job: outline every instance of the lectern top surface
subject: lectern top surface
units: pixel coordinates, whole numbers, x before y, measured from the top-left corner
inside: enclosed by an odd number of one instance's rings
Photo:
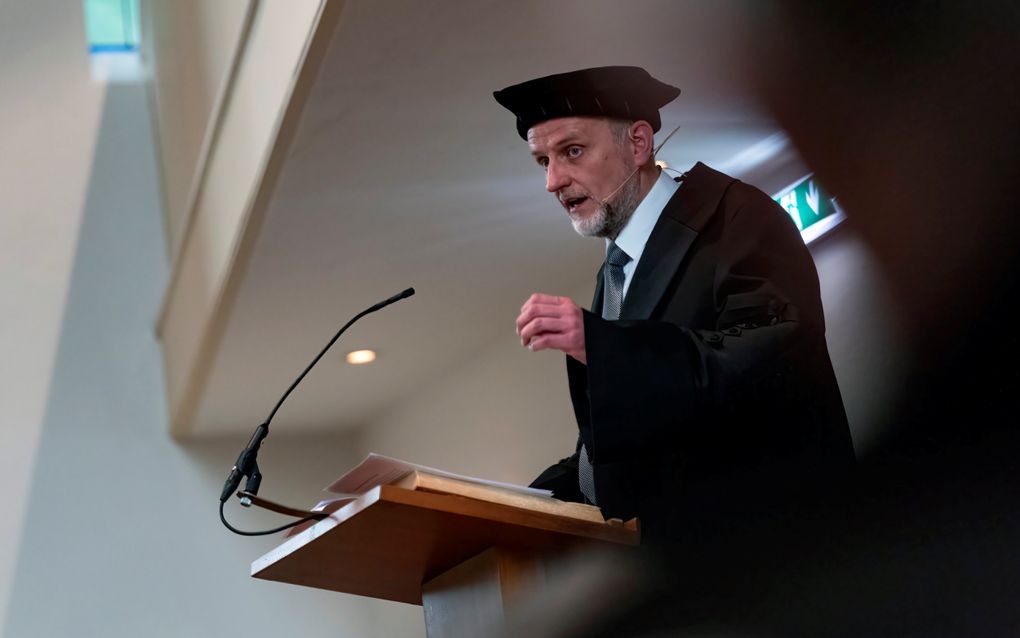
[[[639,537],[636,528],[574,519],[457,496],[416,491],[385,485],[376,487],[323,520],[291,538],[253,562],[251,572],[254,577],[421,605],[421,584],[489,548],[500,547],[551,555],[579,545],[606,544],[637,545]]]

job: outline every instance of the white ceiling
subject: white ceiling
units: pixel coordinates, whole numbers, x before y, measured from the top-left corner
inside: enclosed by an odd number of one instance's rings
[[[287,422],[287,432],[357,427],[438,373],[454,367],[497,338],[510,338],[519,305],[533,291],[561,292],[591,289],[602,250],[601,242],[576,236],[516,133],[512,116],[492,99],[492,91],[536,76],[596,65],[634,64],[683,89],[681,97],[663,111],[659,140],[676,125],[682,126],[660,155],[672,165],[685,169],[698,160],[747,174],[731,161],[775,142],[778,130],[753,102],[739,68],[743,30],[736,3],[668,0],[639,2],[575,1],[484,2],[476,0],[429,2],[348,0],[289,153],[200,405],[194,430],[197,435],[249,431],[261,421],[291,380],[349,317],[371,304],[413,285],[419,294],[356,324],[283,407],[275,423]],[[363,346],[379,350],[378,362],[355,368],[342,363],[343,352]]]

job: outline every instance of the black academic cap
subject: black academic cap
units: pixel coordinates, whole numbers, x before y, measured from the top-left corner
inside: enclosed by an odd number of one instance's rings
[[[680,95],[680,89],[655,79],[644,68],[628,66],[610,66],[585,69],[543,77],[507,87],[493,94],[497,102],[515,114],[518,133],[525,140],[529,129],[540,122],[561,117],[578,116],[593,116],[648,121],[656,132],[661,126],[659,109]]]

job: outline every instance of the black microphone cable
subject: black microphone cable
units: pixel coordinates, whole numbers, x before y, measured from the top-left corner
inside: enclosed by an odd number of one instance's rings
[[[219,508],[220,520],[227,529],[236,534],[244,536],[261,536],[274,534],[291,528],[307,522],[321,520],[329,516],[328,514],[316,512],[309,515],[298,520],[269,530],[253,531],[247,531],[238,529],[232,526],[226,519],[224,513],[225,502],[221,502]]]
[[[360,312],[345,324],[292,383],[277,402],[264,422],[257,427],[247,446],[240,454],[225,482],[220,498],[219,512],[221,521],[227,529],[239,535],[256,536],[275,534],[308,521],[325,518],[328,514],[317,512],[293,522],[274,529],[254,532],[239,530],[233,527],[226,519],[224,513],[225,503],[237,489],[242,478],[247,476],[244,493],[257,495],[262,478],[256,459],[259,448],[269,432],[269,425],[283,403],[297,386],[346,330],[362,317],[415,294],[414,288],[408,288],[403,291]],[[241,503],[246,506],[250,505],[250,498],[243,497]]]

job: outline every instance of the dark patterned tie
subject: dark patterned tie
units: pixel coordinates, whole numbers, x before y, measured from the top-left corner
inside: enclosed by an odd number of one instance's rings
[[[602,314],[603,318],[609,320],[619,319],[624,295],[624,266],[631,261],[631,257],[614,243],[609,243],[604,270],[604,300]]]
[[[631,257],[614,243],[610,242],[603,271],[604,284],[603,289],[604,293],[602,315],[604,319],[615,320],[619,318],[621,311],[624,293],[624,266],[631,261]],[[582,493],[592,504],[597,503],[595,496],[593,470],[586,447],[582,445],[578,461],[579,488]]]

